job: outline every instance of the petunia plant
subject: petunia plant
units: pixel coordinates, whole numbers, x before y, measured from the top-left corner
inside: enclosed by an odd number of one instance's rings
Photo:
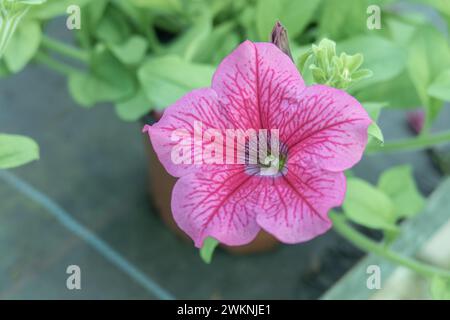
[[[344,200],[346,180],[343,172],[356,164],[361,158],[367,142],[367,130],[372,121],[360,103],[344,91],[322,85],[306,86],[294,63],[273,44],[245,41],[222,61],[213,77],[211,88],[194,90],[165,110],[163,117],[155,125],[146,127],[158,156],[169,173],[180,178],[173,191],[172,210],[178,225],[194,239],[196,246],[201,247],[205,238],[210,236],[227,245],[242,245],[251,242],[262,228],[286,243],[297,243],[309,240],[327,231],[332,226],[327,214],[331,208],[340,206]],[[270,159],[267,153],[254,164],[244,160],[244,164],[225,163],[224,159],[218,158],[211,164],[206,160],[200,164],[194,164],[196,153],[185,159],[181,165],[173,161],[173,151],[181,142],[173,138],[177,131],[184,130],[193,137],[197,134],[202,136],[211,129],[218,130],[222,137],[228,137],[230,131],[272,132],[277,129],[279,150],[275,150],[277,158]],[[261,149],[260,143],[270,143],[269,139],[258,137],[256,144],[249,143],[249,148]],[[219,143],[213,143],[216,153],[224,154]],[[195,122],[203,123],[202,132],[196,132]],[[226,150],[240,147],[236,144],[224,146]],[[274,166],[275,170],[267,174],[266,166]],[[203,148],[211,147],[208,143]]]
[[[169,173],[178,178],[172,194],[172,210],[174,218],[180,228],[193,239],[204,260],[209,263],[215,246],[220,243],[232,246],[248,244],[263,230],[271,234],[283,243],[295,244],[310,240],[324,233],[334,226],[336,231],[361,248],[381,255],[390,260],[412,269],[427,277],[440,277],[446,281],[450,280],[450,271],[441,270],[402,256],[389,250],[388,245],[377,244],[352,227],[348,221],[370,228],[383,230],[388,244],[399,232],[398,220],[415,215],[423,209],[424,201],[417,189],[409,166],[393,168],[382,175],[376,187],[356,177],[346,178],[344,172],[361,160],[369,138],[369,127],[374,123],[361,103],[342,89],[370,75],[370,70],[358,70],[362,63],[362,55],[336,54],[335,44],[329,40],[323,40],[302,58],[301,69],[307,60],[320,61],[310,65],[314,81],[322,84],[306,85],[291,56],[285,30],[278,22],[272,34],[272,43],[243,42],[220,63],[212,78],[211,87],[191,91],[166,109],[161,119],[154,125],[144,127],[161,162]],[[343,214],[331,210],[342,206]]]
[[[364,157],[372,154],[420,150],[450,141],[450,130],[432,134],[432,127],[445,103],[450,101],[450,50],[447,30],[450,20],[450,1],[414,0],[417,4],[433,9],[442,22],[440,28],[421,13],[401,9],[395,0],[316,0],[302,1],[280,0],[207,0],[188,1],[116,0],[0,0],[0,77],[13,76],[32,62],[43,64],[67,78],[68,90],[79,105],[89,109],[100,103],[110,103],[121,120],[155,123],[144,127],[165,170],[178,179],[172,194],[172,213],[179,227],[192,238],[203,259],[209,263],[217,243],[234,246],[250,243],[262,229],[286,244],[298,244],[319,236],[332,228],[358,247],[416,271],[431,280],[433,295],[438,298],[447,297],[450,273],[392,251],[389,246],[401,232],[401,223],[422,211],[425,201],[415,185],[413,169],[407,165],[390,168],[381,174],[375,185],[354,175],[350,169]],[[377,124],[380,113],[395,109],[420,109],[410,120],[417,132],[415,137],[387,142]],[[58,16],[67,16],[67,8],[73,5],[80,7],[80,28],[69,31],[73,37],[71,44],[47,35],[46,24]],[[37,157],[37,147],[28,140],[14,142],[17,137],[0,136],[0,166],[3,150],[17,150],[20,146],[36,151],[16,157],[18,164]],[[373,30],[367,27],[367,9],[370,4],[380,6],[382,14],[382,28]],[[354,225],[380,231],[384,238],[378,243],[366,236]],[[440,166],[445,167],[445,161],[440,157]],[[8,159],[3,167],[12,167]],[[282,21],[289,33],[276,20]]]

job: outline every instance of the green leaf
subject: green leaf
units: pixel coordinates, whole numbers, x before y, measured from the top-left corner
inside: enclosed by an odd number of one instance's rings
[[[437,276],[436,276],[431,280],[430,291],[431,297],[435,300],[450,300],[450,280]]]
[[[370,137],[376,139],[376,141],[380,144],[384,144],[384,136],[381,129],[379,127],[376,122],[372,122],[370,126],[368,128],[368,133]]]
[[[387,104],[384,102],[364,102],[362,104],[364,108],[367,112],[372,120],[374,121],[378,121],[379,116],[383,108],[385,108]]]
[[[15,2],[24,4],[33,5],[39,5],[44,3],[48,0],[16,0]],[[13,0],[12,0],[13,2],[15,1]]]
[[[155,12],[165,14],[173,13],[181,11],[183,6],[181,0],[130,0],[133,4],[139,7],[142,7],[150,9]]]
[[[261,0],[257,2],[256,11],[256,24],[259,37],[259,40],[266,41],[268,40],[273,27],[278,19],[285,26],[288,31],[288,35],[293,38],[297,37],[305,28],[312,19],[314,14],[322,0],[295,1],[289,0]]]
[[[359,101],[386,101],[390,108],[416,108],[421,105],[421,102],[412,83],[408,73],[405,71],[389,81],[385,81],[374,84],[364,90],[358,89],[354,94]]]
[[[375,139],[375,141],[379,144],[383,144],[384,142],[384,136],[381,129],[379,127],[376,122],[378,119],[382,109],[386,106],[386,103],[364,102],[366,103],[362,103],[363,106],[369,115],[369,116],[373,121],[373,122],[368,128],[368,133],[370,137],[370,139]]]
[[[89,52],[92,48],[92,43],[94,40],[94,35],[97,29],[99,23],[105,13],[110,0],[96,0],[87,3],[82,9],[81,14],[81,29],[77,30],[74,30],[75,35],[80,47]]]
[[[450,69],[447,69],[438,75],[428,88],[427,94],[431,96],[438,99],[446,101],[450,101]]]
[[[112,6],[108,6],[95,29],[95,34],[98,39],[103,42],[107,44],[120,44],[126,41],[130,37],[131,33],[131,29],[126,17],[123,12]]]
[[[66,11],[69,6],[73,5],[77,5],[81,7],[92,1],[99,1],[97,0],[48,0],[40,6],[33,7],[30,11],[29,16],[35,18],[45,20],[52,18],[57,16],[66,15]]]
[[[256,25],[256,8],[253,6],[248,6],[238,15],[238,20],[243,30],[244,36],[246,39],[253,40],[255,41],[260,40],[259,37]],[[264,41],[268,41],[269,34],[267,34],[267,37],[263,39]]]
[[[204,13],[198,19],[194,25],[174,41],[169,47],[166,54],[174,54],[182,56],[185,60],[189,61],[193,60],[196,56],[202,52],[204,42],[211,33],[212,29],[212,17],[208,14]]]
[[[345,201],[343,205],[343,209],[346,216],[351,220],[359,224],[370,228],[388,230],[394,231],[398,229],[395,223],[396,221],[395,210],[394,205],[388,196],[368,183],[361,179],[357,178],[350,178],[347,183],[347,192]]]
[[[445,15],[450,16],[450,2],[449,2],[446,0],[413,0],[411,1],[416,2],[432,6]]]
[[[219,243],[217,240],[211,237],[207,237],[204,241],[202,248],[200,250],[200,255],[202,259],[205,263],[209,264],[211,263],[213,254],[215,249]]]
[[[0,59],[0,79],[4,77],[9,76],[11,73],[6,66],[4,62],[4,60]]]
[[[5,1],[1,0],[0,3],[0,59],[3,56],[18,26],[24,17],[34,5],[40,5],[46,0],[39,0]]]
[[[413,37],[417,26],[413,24],[404,21],[394,16],[387,18],[387,24],[390,35],[393,41],[403,46],[408,46]]]
[[[433,27],[429,26],[424,26],[416,33],[410,46],[410,54],[408,60],[408,70],[413,83],[421,100],[422,104],[426,109],[426,118],[425,129],[430,127],[432,121],[436,118],[440,111],[442,104],[439,100],[433,98],[428,95],[428,88],[436,77],[444,70],[450,68],[450,50],[447,39],[437,30]]]
[[[361,53],[364,58],[363,68],[373,71],[373,76],[368,79],[362,81],[354,87],[358,88],[363,87],[377,83],[386,81],[397,76],[405,69],[406,53],[401,47],[386,39],[378,36],[357,36],[344,41],[338,44],[338,50],[341,52],[345,52],[350,54],[357,53]]]
[[[165,56],[148,59],[138,71],[138,76],[141,84],[149,100],[154,107],[158,109],[162,109],[172,104],[185,94],[194,89],[210,86],[212,76],[214,72],[214,68],[209,65],[193,63],[185,61],[176,56]]]
[[[237,47],[241,40],[237,33],[234,29],[235,25],[233,22],[226,22],[214,28],[208,36],[203,42],[199,50],[197,50],[194,61],[201,63],[211,63],[212,65],[216,65],[220,63],[224,57],[230,53],[233,49]]]
[[[5,62],[9,70],[15,73],[23,69],[36,53],[39,47],[41,39],[41,29],[38,23],[35,21],[28,20],[21,23],[12,37],[6,50],[4,56]]]
[[[115,102],[132,96],[136,89],[136,84],[133,76],[124,65],[119,62],[110,52],[103,47],[98,47],[93,55],[91,63],[91,69],[89,73],[75,73],[69,76],[69,90],[76,101],[81,105],[87,107],[91,107],[97,103],[104,102]]]
[[[401,233],[401,229],[396,229],[398,230],[384,230],[383,233],[383,243],[385,246],[389,246],[395,242],[395,240],[397,240]]]
[[[399,218],[412,216],[421,212],[424,207],[425,202],[423,197],[418,191],[412,172],[411,166],[407,165],[403,165],[395,167],[383,172],[379,179],[378,188],[391,198],[395,207],[395,215]]]
[[[117,114],[122,120],[127,121],[135,121],[139,119],[146,114],[152,109],[152,106],[148,99],[143,90],[139,90],[135,96],[130,99],[116,104],[115,109]]]
[[[39,159],[39,148],[35,141],[27,137],[18,135],[0,134],[0,169],[6,169],[16,167],[38,159]]]
[[[366,1],[362,0],[355,1],[353,0],[324,0],[321,7],[321,13],[319,23],[319,31],[320,37],[326,37],[336,41],[346,37],[353,36],[357,34],[365,32],[367,29],[366,21],[367,17],[366,11],[368,5]]]
[[[151,32],[150,29],[155,17],[146,10],[136,6],[130,1],[116,0],[112,0],[112,4],[113,3],[118,9],[124,13],[124,14],[135,28],[143,35],[149,36]],[[153,41],[148,45],[158,45],[156,40],[154,44]],[[111,1],[111,0],[107,0],[107,1]]]
[[[352,79],[354,82],[359,81],[365,79],[371,78],[373,76],[373,72],[371,70],[367,69],[356,70],[352,75]]]
[[[127,65],[135,65],[140,63],[143,59],[145,55],[147,48],[148,48],[146,39],[140,36],[136,35],[129,38],[124,44],[119,44],[111,45],[111,50],[116,57],[123,63]]]

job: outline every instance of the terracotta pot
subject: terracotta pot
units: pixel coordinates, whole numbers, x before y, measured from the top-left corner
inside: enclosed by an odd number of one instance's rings
[[[171,198],[172,190],[177,179],[169,175],[160,162],[147,137],[146,136],[145,141],[149,162],[149,174],[150,196],[156,208],[158,213],[166,224],[179,236],[187,241],[191,241],[189,237],[178,227],[172,215],[171,208]],[[222,245],[226,250],[233,253],[242,254],[265,252],[275,248],[279,242],[276,238],[264,231],[261,231],[255,239],[254,241],[247,245],[241,246],[233,246],[233,247]],[[152,122],[155,117],[154,115],[148,122]]]

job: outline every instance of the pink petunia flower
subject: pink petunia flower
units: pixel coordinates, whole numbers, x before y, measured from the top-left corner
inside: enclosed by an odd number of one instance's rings
[[[211,87],[192,91],[166,109],[161,119],[155,124],[144,128],[148,133],[153,146],[160,160],[171,175],[179,178],[172,193],[172,212],[177,224],[194,240],[196,247],[201,247],[205,238],[210,236],[225,244],[233,246],[248,244],[262,228],[284,243],[297,243],[309,240],[327,231],[332,226],[327,214],[330,209],[341,205],[345,196],[346,182],[343,171],[355,165],[361,158],[367,142],[367,129],[371,122],[370,118],[359,102],[343,91],[322,85],[305,86],[304,81],[290,58],[271,43],[253,43],[247,40],[222,61],[213,77]],[[195,161],[197,156],[219,142],[217,138],[210,139],[211,128],[224,134],[229,130],[272,130],[276,128],[279,141],[276,158],[271,153],[262,161],[251,164],[247,161],[236,163],[216,163]],[[195,148],[195,138],[189,142],[189,161],[177,164],[173,157],[181,138],[175,132],[204,137],[208,135],[207,143],[199,149]],[[258,143],[273,144],[269,134],[267,140],[258,138]],[[239,143],[231,147],[227,145],[223,150],[238,149]],[[253,147],[245,143],[246,157]]]

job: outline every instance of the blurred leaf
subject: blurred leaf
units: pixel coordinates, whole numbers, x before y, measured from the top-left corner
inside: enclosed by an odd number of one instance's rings
[[[427,93],[432,97],[442,100],[446,101],[450,101],[450,69],[446,69],[448,70],[445,70],[437,76],[428,88]]]
[[[214,254],[215,249],[219,243],[217,240],[211,237],[207,237],[204,241],[202,248],[200,250],[200,255],[202,259],[205,263],[210,264],[212,260],[213,252]]]
[[[24,68],[29,61],[33,58],[39,47],[41,39],[41,29],[39,25],[36,21],[28,20],[20,24],[10,41],[4,55],[5,62],[9,70],[13,72],[17,72]]]
[[[405,71],[388,81],[381,82],[371,85],[367,88],[358,90],[353,94],[361,101],[386,101],[387,105],[392,108],[416,108],[420,106],[421,102],[411,81],[408,72]]]
[[[347,184],[347,192],[343,208],[345,215],[351,220],[359,224],[370,228],[388,230],[394,231],[398,229],[395,224],[396,218],[393,204],[387,195],[382,192],[363,180],[358,178],[349,178]]]
[[[107,7],[110,2],[110,0],[98,0],[92,1],[92,0],[86,4],[83,9],[82,14],[83,15],[89,15],[89,20],[90,22],[89,27],[95,30],[95,28],[105,13]]]
[[[379,116],[383,108],[385,108],[387,104],[384,102],[364,102],[362,104],[364,108],[367,112],[372,120],[374,121],[378,121]]]
[[[35,141],[27,137],[18,135],[0,134],[0,169],[6,169],[16,167],[38,159],[39,159],[39,148]]]
[[[149,29],[151,28],[151,23],[153,16],[146,11],[141,8],[136,6],[130,1],[116,0],[112,0],[115,6],[117,6],[124,14],[124,15],[128,17],[136,29],[137,29],[143,34],[147,34]]]
[[[127,65],[135,65],[141,62],[145,55],[147,48],[147,43],[146,39],[140,36],[136,35],[130,38],[122,44],[115,44],[110,46],[111,50],[116,57],[123,63]]]
[[[97,0],[95,1],[90,1],[83,7],[81,15],[81,29],[77,30],[73,30],[79,43],[81,47],[87,50],[91,50],[92,45],[94,40],[93,38],[97,28],[99,22],[105,13],[108,4],[110,0]]]
[[[10,2],[14,2],[23,4],[32,5],[39,5],[44,3],[48,0],[9,0]]]
[[[439,113],[442,106],[440,101],[428,96],[428,88],[437,75],[450,67],[450,50],[447,39],[438,31],[434,27],[428,26],[424,26],[417,31],[410,46],[410,52],[408,60],[408,70],[413,83],[422,102],[426,109],[427,118],[426,119],[425,128],[428,128]]]
[[[424,206],[425,202],[423,197],[418,191],[412,172],[411,166],[407,165],[402,165],[390,169],[383,172],[379,179],[378,188],[381,190],[391,198],[395,207],[395,215],[400,218],[405,217],[410,217],[419,213],[420,213]]]
[[[108,44],[120,44],[127,40],[131,36],[131,31],[130,26],[125,16],[121,11],[114,7],[108,5],[95,30],[95,34],[98,39]]]
[[[29,16],[35,18],[45,20],[52,18],[57,16],[66,15],[66,11],[69,6],[73,5],[77,5],[81,7],[92,1],[100,1],[98,0],[47,0],[45,3],[39,6],[33,7],[30,11]]]
[[[223,41],[216,51],[214,52],[213,56],[209,62],[213,65],[217,65],[229,54],[241,43],[241,39],[237,33],[228,33],[223,39]],[[205,59],[205,63],[207,62]]]
[[[379,144],[384,144],[384,137],[382,131],[379,127],[376,122],[372,122],[368,128],[368,133],[370,137],[376,139],[376,142]]]
[[[383,243],[385,246],[389,246],[394,243],[395,240],[397,240],[401,233],[401,229],[396,229],[398,230],[384,230],[383,233]]]
[[[356,88],[365,87],[380,82],[384,82],[397,76],[405,69],[406,53],[403,49],[394,43],[384,38],[377,36],[358,36],[346,40],[338,44],[338,49],[340,52],[344,52],[352,54],[357,53],[361,53],[364,57],[363,67],[372,71],[374,76],[366,80],[363,80],[355,86]]]
[[[244,38],[255,41],[260,41],[258,33],[256,26],[256,8],[252,6],[247,6],[241,13],[238,17],[238,20],[240,24],[243,28]],[[262,40],[267,41],[268,41],[269,37],[269,34],[266,35],[268,36]]]
[[[407,46],[413,38],[417,26],[411,24],[401,20],[394,16],[387,18],[387,23],[389,32],[394,42],[403,46]]]
[[[450,300],[450,280],[437,276],[436,276],[431,280],[430,291],[432,299],[437,300]]]
[[[147,8],[157,13],[167,13],[165,14],[179,12],[182,10],[182,1],[180,0],[128,0],[132,3],[137,6]]]
[[[9,1],[0,0],[0,59],[2,58],[17,28],[24,17],[29,11],[33,7],[44,4],[45,0],[21,0]]]
[[[176,56],[164,56],[149,59],[142,65],[138,72],[138,76],[141,84],[149,100],[155,108],[162,109],[172,104],[185,94],[194,89],[210,86],[211,81],[214,70],[213,66],[208,65],[193,63],[185,61]]]
[[[336,41],[346,37],[353,36],[365,32],[367,29],[367,24],[366,22],[367,16],[366,12],[368,5],[367,1],[363,0],[353,1],[355,0],[324,0],[321,7],[321,14],[319,22],[319,31],[320,37],[326,37]],[[376,45],[374,44],[372,48],[376,50]],[[355,51],[356,53],[361,51]]]
[[[217,64],[238,45],[240,40],[236,33],[233,29],[234,29],[234,22],[226,22],[214,28],[210,34],[206,38],[203,42],[201,46],[201,50],[197,51],[194,61],[202,63],[211,63],[215,66]]]
[[[104,48],[97,48],[91,62],[91,69],[89,73],[75,73],[69,76],[69,89],[74,99],[82,106],[89,107],[101,102],[114,102],[131,96],[135,90],[135,82],[133,76],[124,65],[119,62],[111,53]]]
[[[276,22],[279,21],[287,28],[289,37],[294,38],[301,33],[312,19],[314,14],[322,0],[295,1],[289,0],[261,0],[257,2],[256,9],[256,24],[260,41],[268,41],[272,29]]]
[[[117,114],[122,120],[127,121],[135,121],[139,119],[146,114],[152,109],[152,106],[143,90],[138,90],[137,94],[130,99],[122,102],[117,103],[115,106],[115,110]]]
[[[4,62],[4,60],[0,59],[0,79],[7,76],[11,74],[11,73],[6,66]]]
[[[450,2],[447,0],[413,0],[411,1],[416,2],[432,6],[445,15],[450,16]]]
[[[385,103],[364,102],[366,103],[362,103],[363,106],[369,115],[369,116],[373,121],[373,123],[369,126],[368,131],[368,133],[370,137],[370,139],[375,139],[377,144],[383,144],[384,142],[384,137],[382,131],[376,123],[378,119],[382,109],[386,106],[386,103]]]
[[[182,56],[185,60],[190,61],[194,59],[198,54],[202,52],[202,46],[204,42],[210,34],[212,29],[212,22],[210,14],[203,14],[190,29],[185,32],[174,41],[169,47],[166,54],[174,54]]]

